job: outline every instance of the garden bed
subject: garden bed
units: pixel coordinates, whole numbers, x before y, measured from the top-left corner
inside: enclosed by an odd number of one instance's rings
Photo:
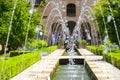
[[[112,49],[110,50],[109,50],[107,54],[105,56],[105,60],[110,63],[114,65],[115,66],[120,69],[120,50],[118,49]],[[103,52],[104,48],[103,47],[93,46],[87,46],[87,49],[94,53],[94,54],[99,55],[103,55]]]
[[[27,68],[35,63],[39,60],[41,59],[40,53],[42,52],[40,51],[45,51],[49,54],[58,48],[56,47],[58,46],[49,46],[51,47],[46,47],[41,49],[37,51],[33,51],[29,52],[30,51],[25,52],[28,54],[18,54],[20,55],[15,54],[15,56],[10,57],[8,53],[5,55],[10,58],[6,60],[2,59],[1,58],[0,65],[1,73],[0,71],[1,75],[0,73],[1,77],[1,80],[8,80],[21,72]],[[12,53],[16,53],[16,51],[14,52],[13,50]],[[3,56],[0,57],[3,58]],[[3,62],[4,60],[4,64]]]
[[[0,67],[1,71],[0,74],[1,72],[1,80],[8,80],[19,73],[33,64],[39,60],[40,60],[40,56],[38,56],[40,52],[39,50],[38,52],[34,53],[29,53],[17,56],[11,58],[7,60],[6,60],[2,60],[0,63]],[[3,62],[4,61],[4,65]]]

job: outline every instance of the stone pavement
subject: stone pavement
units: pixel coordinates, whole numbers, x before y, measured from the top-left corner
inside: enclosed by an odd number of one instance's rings
[[[19,74],[11,79],[12,80],[50,80],[50,78],[53,74],[56,69],[58,64],[59,64],[59,59],[64,58],[71,58],[71,56],[62,56],[65,51],[64,49],[59,49],[55,51],[49,55],[48,56],[42,57],[42,59],[30,67]],[[103,57],[101,56],[94,55],[93,53],[85,49],[78,49],[79,53],[80,51],[81,56],[72,56],[72,58],[78,58],[85,59],[86,63],[87,65],[88,63],[88,65],[93,73],[94,73],[98,80],[120,80],[120,70],[115,67],[112,65],[104,61],[103,62]]]
[[[53,73],[58,64],[59,60],[59,57],[62,56],[65,50],[63,49],[59,49],[55,51],[51,54],[47,56],[43,57],[42,58],[42,59],[33,65],[31,66],[30,67],[19,74],[11,79],[12,80],[49,80]]]
[[[111,64],[107,62],[103,61],[103,57],[101,56],[97,56],[95,55],[91,52],[85,49],[78,49],[78,50],[82,56],[83,55],[85,58],[86,62],[91,69],[93,73],[94,73],[98,80],[120,80],[120,70],[119,69],[115,67]]]

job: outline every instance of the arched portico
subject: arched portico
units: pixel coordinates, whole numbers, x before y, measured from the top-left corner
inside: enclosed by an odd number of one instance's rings
[[[68,29],[69,27],[70,35],[72,35],[75,25],[76,27],[76,22],[72,21],[68,21],[67,24]]]
[[[87,40],[87,36],[86,32],[89,32],[91,37],[92,37],[91,32],[91,27],[89,23],[90,22],[83,22],[81,25],[81,30],[80,30],[82,37],[81,35],[82,40]]]

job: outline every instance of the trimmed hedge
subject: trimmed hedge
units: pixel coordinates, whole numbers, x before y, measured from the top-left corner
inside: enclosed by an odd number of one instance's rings
[[[30,53],[17,56],[16,56],[4,61],[4,66],[2,70],[1,71],[1,80],[8,80],[16,75],[22,71],[30,66],[36,62],[40,59],[39,53],[41,52],[39,51],[36,53]],[[0,62],[0,70],[2,66],[2,62]]]
[[[14,55],[12,58],[11,56],[8,60],[4,60],[4,67],[3,68],[1,72],[0,71],[1,76],[1,80],[8,80],[21,72],[25,69],[27,68],[38,61],[38,59],[39,61],[41,57],[40,56],[40,51],[34,52],[32,52],[28,53],[30,51],[25,51],[25,53],[26,53],[28,54],[22,54],[20,54],[24,52],[21,52],[20,53],[17,51],[11,51],[12,55]],[[51,47],[41,48],[48,53],[50,53],[57,49],[57,46],[49,46]],[[2,61],[3,61],[2,59],[0,62],[0,70],[2,66]],[[18,56],[15,56],[16,55],[18,54]]]
[[[112,49],[109,51],[108,52],[105,56],[106,61],[112,64],[118,68],[120,69],[120,50],[116,49]],[[98,54],[103,55],[103,53],[102,53],[104,49],[102,48],[104,47],[92,46],[87,46],[87,49],[94,53],[98,55]]]
[[[24,53],[24,54],[29,53],[31,52],[29,51],[21,51],[23,50],[19,51],[21,50],[17,50],[15,51],[11,51],[9,52],[10,56],[11,57],[20,55]]]
[[[107,62],[111,63],[112,64],[120,69],[120,51],[119,49],[116,53],[112,52],[109,52],[105,57]]]
[[[103,49],[102,45],[101,47],[97,46],[87,46],[86,48],[92,52],[97,55],[102,55]]]
[[[52,52],[57,49],[57,46],[51,46],[49,47],[45,47],[41,48],[41,51],[46,52],[50,54]]]
[[[43,47],[47,47],[48,45],[46,41],[42,40],[34,40],[33,42],[26,44],[32,48],[37,47],[39,49]]]
[[[26,51],[20,50],[16,50],[14,51],[10,51],[9,54],[10,57],[16,56],[20,55],[24,53],[24,54],[32,52],[30,51]],[[45,51],[49,53],[50,53],[58,48],[56,47],[58,46],[52,46],[48,47],[44,47],[40,49],[44,51]]]

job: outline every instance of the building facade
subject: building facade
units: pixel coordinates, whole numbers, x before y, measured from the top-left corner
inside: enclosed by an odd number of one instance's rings
[[[83,36],[85,36],[85,30],[89,31],[93,42],[95,42],[97,45],[98,40],[97,31],[97,27],[96,29],[97,24],[95,24],[94,20],[93,22],[94,15],[92,15],[90,11],[91,11],[92,7],[92,5],[96,2],[93,0],[48,0],[48,2],[46,2],[46,7],[44,8],[40,8],[41,12],[45,12],[43,14],[43,16],[41,21],[43,25],[43,27],[46,31],[48,33],[45,33],[46,39],[50,44],[49,40],[51,39],[52,32],[53,33],[60,33],[62,31],[67,31],[66,28],[63,28],[63,24],[64,22],[66,27],[67,26],[69,33],[69,35],[72,35],[76,29],[78,30],[79,34],[82,39],[87,39]]]

